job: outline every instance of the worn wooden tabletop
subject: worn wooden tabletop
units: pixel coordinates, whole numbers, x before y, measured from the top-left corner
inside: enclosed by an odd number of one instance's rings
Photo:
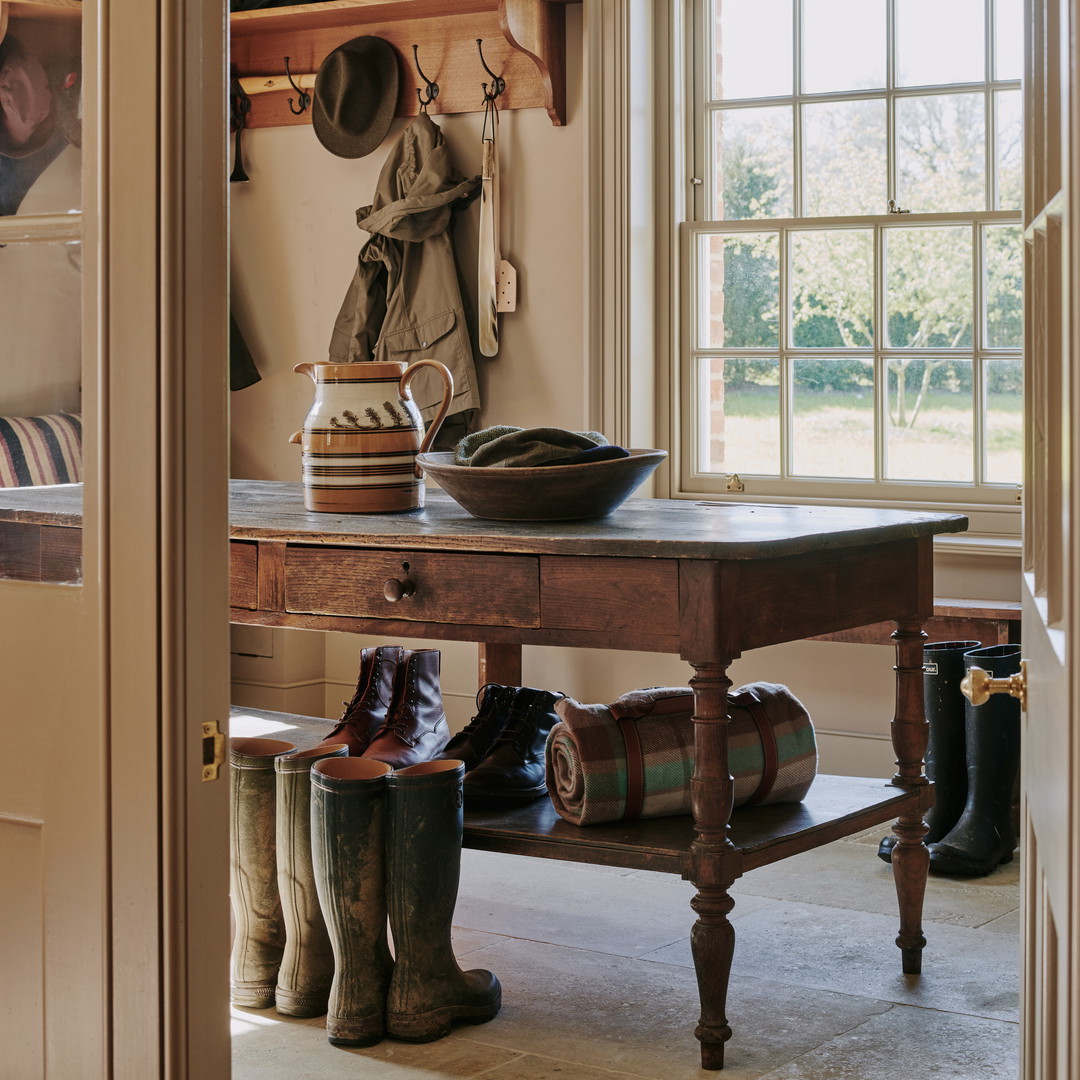
[[[291,482],[235,480],[230,482],[230,532],[231,538],[381,547],[395,544],[420,549],[652,557],[753,559],[886,542],[967,529],[967,519],[963,515],[870,508],[797,505],[776,505],[632,498],[608,516],[592,521],[552,522],[500,522],[474,518],[443,492],[429,489],[424,509],[400,514],[340,514],[311,512],[304,509],[302,485]],[[81,484],[0,490],[0,521],[76,526],[81,523]]]

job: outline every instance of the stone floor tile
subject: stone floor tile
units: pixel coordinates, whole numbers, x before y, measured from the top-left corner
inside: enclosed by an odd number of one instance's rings
[[[272,1011],[232,1009],[233,1032],[233,1080],[432,1080],[437,1077],[466,1078],[489,1074],[490,1070],[513,1060],[520,1055],[511,1049],[451,1037],[434,1043],[415,1045],[387,1040],[368,1048],[333,1047],[326,1038],[324,1018],[305,1020],[282,1017]]]
[[[527,939],[634,956],[687,937],[696,918],[689,904],[695,892],[691,883],[679,881],[677,889],[653,880],[626,881],[609,875],[564,869],[554,861],[470,851],[462,861],[461,883],[454,918],[455,926]]]
[[[484,951],[484,964],[497,974],[503,986],[503,1009],[496,1019],[483,1027],[455,1029],[455,1037],[589,1067],[656,1080],[701,1080],[700,1050],[693,1033],[700,1009],[694,971],[666,964],[645,962],[605,953],[564,948],[532,942],[509,940]],[[804,989],[762,979],[735,978],[731,996],[739,1005],[728,1012],[735,1035],[729,1047],[725,1080],[750,1080],[890,1007],[888,1003],[840,993],[806,993]],[[576,1076],[567,1066],[561,1076]]]
[[[867,1020],[864,1024],[834,1038],[781,1067],[762,1075],[761,1080],[903,1080],[940,1076],[941,1080],[1016,1080],[1019,1070],[1019,1033],[1017,1024],[896,1006],[890,1010]]]
[[[901,974],[901,957],[894,943],[898,927],[894,917],[807,904],[783,903],[737,920],[733,974],[765,977],[788,984],[1009,1021],[1018,1019],[1019,954],[1015,943],[1002,934],[943,924],[923,927],[928,939],[921,977]],[[678,942],[645,958],[693,967],[688,943]]]
[[[876,840],[874,845],[841,842],[828,845],[752,871],[736,883],[732,890],[739,906],[749,896],[761,896],[892,915],[898,911],[891,866],[876,858]],[[1016,908],[1019,877],[1019,860],[1014,859],[984,878],[960,878],[930,875],[924,903],[924,920],[963,926],[981,926]]]

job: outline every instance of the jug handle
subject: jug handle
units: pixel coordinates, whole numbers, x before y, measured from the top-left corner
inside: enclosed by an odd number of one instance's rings
[[[452,374],[444,364],[433,359],[422,359],[411,364],[402,375],[399,382],[399,395],[405,399],[412,378],[421,367],[431,367],[439,373],[444,382],[444,390],[443,399],[436,415],[428,427],[417,453],[425,453],[433,442],[448,412],[453,396],[454,387]],[[419,464],[414,464],[414,473],[417,478],[423,478],[423,470]]]
[[[293,369],[293,373],[299,373],[307,375],[315,382],[315,364],[310,362],[303,362],[295,365]]]

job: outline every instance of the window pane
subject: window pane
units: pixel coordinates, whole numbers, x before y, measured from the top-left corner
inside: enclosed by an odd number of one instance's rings
[[[938,349],[970,347],[972,340],[972,268],[971,231],[965,227],[890,229],[886,236],[886,289],[889,344],[893,347]]]
[[[1023,48],[1024,38],[1023,15],[1023,0],[995,0],[995,78],[999,80],[1010,79],[1021,79],[1023,72]]]
[[[872,360],[799,358],[794,361],[793,472],[806,476],[858,478],[872,478],[874,474],[874,405]]]
[[[897,196],[901,206],[916,213],[927,212],[986,209],[985,172],[985,100],[982,94],[951,94],[899,99],[896,104],[897,146]]]
[[[996,127],[997,209],[1020,209],[1022,205],[1023,166],[1022,161],[1022,102],[1021,91],[1000,91],[995,94]]]
[[[984,237],[986,320],[984,334],[986,345],[991,348],[1020,348],[1022,344],[1022,238],[1020,226],[994,226],[985,228]]]
[[[723,110],[715,114],[714,140],[717,182],[715,219],[734,220],[767,217],[789,217],[793,214],[792,193],[793,160],[792,151],[792,109],[781,107]]]
[[[701,313],[699,340],[702,347],[776,348],[779,342],[778,236],[774,233],[756,234],[702,237],[700,255],[704,288],[699,309]]]
[[[791,235],[793,345],[806,348],[869,347],[873,344],[873,237],[870,230],[833,230],[817,232],[799,232]]]
[[[884,100],[824,103],[808,105],[803,110],[805,175],[804,190],[804,212],[806,216],[829,216],[884,213],[887,200],[886,164],[886,113]]]
[[[897,56],[896,64],[897,86],[913,86],[983,81],[985,68],[984,35],[984,1],[979,0],[896,0]]]
[[[792,29],[793,9],[792,0],[714,0],[712,7],[715,32],[714,95],[718,99],[791,95],[793,86],[792,65],[793,33]]]
[[[21,21],[13,17],[7,35],[0,30],[0,144],[0,215],[72,212],[81,208],[80,181],[80,24],[78,20],[56,20],[46,24]]]
[[[986,480],[992,483],[1021,483],[1023,438],[1022,361],[1018,359],[992,359],[985,362],[986,380],[985,396],[986,404],[985,422],[987,447]]]
[[[886,4],[881,0],[803,0],[803,61],[802,70],[803,92],[810,93],[878,88],[885,86],[886,50],[885,23]]]
[[[972,362],[968,360],[917,358],[894,358],[888,362],[888,381],[887,476],[892,479],[955,482],[973,482],[973,449]]]
[[[733,359],[709,358],[701,361],[699,367],[699,412],[702,417],[699,471],[771,475],[780,473],[780,423],[779,362],[775,359]]]

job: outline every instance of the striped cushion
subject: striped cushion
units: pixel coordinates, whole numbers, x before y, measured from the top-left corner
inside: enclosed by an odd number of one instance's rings
[[[82,475],[81,415],[61,414],[31,417],[0,417],[0,487],[19,487],[80,482]]]

